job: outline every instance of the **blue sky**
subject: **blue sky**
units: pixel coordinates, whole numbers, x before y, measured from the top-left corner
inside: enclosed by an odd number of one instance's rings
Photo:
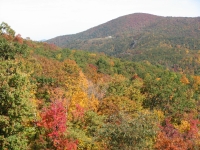
[[[16,32],[21,34],[23,38],[29,37],[33,40],[49,39],[60,35],[73,34],[77,33],[98,25],[106,22],[117,17],[129,14],[141,12],[142,13],[148,13],[163,16],[174,16],[191,17],[195,17],[200,16],[200,0],[0,0],[0,23],[4,21],[10,25]]]

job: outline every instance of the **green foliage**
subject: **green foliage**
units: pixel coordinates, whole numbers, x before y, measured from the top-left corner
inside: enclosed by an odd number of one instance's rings
[[[99,131],[99,140],[105,142],[107,145],[109,149],[119,150],[120,149],[128,150],[133,149],[153,149],[154,139],[155,136],[158,129],[156,124],[157,120],[156,116],[148,112],[139,112],[135,118],[131,118],[126,114],[120,113],[120,114],[116,116],[114,115],[107,119],[107,123],[104,125],[102,127]]]
[[[98,67],[98,71],[102,73],[105,73],[110,74],[111,72],[111,67],[108,61],[101,57],[96,63],[97,67]]]
[[[3,22],[0,24],[0,34],[5,34],[9,35],[13,37],[15,36],[15,31],[11,28],[10,27],[7,23]]]
[[[72,122],[68,122],[68,130],[70,134],[70,138],[71,137],[75,139],[78,139],[79,143],[78,145],[78,149],[94,149],[98,150],[99,148],[97,144],[97,137],[98,131],[104,123],[105,118],[104,116],[100,116],[96,113],[92,111],[88,111],[84,114],[83,118],[75,119],[74,118]]]
[[[27,49],[27,45],[23,44],[21,44],[14,42],[7,41],[6,39],[0,37],[0,50],[1,56],[0,58],[7,60],[10,59],[15,59],[15,57],[19,55],[26,56],[27,56],[28,52]]]
[[[30,83],[28,74],[26,74],[20,71],[20,64],[16,62],[12,61],[1,61],[0,64],[0,101],[1,99],[0,108],[0,138],[1,136],[0,144],[3,149],[27,149],[28,143],[31,137],[34,133],[34,128],[32,122],[34,119],[34,106],[31,101],[31,97],[34,96],[30,94],[34,87],[31,83]]]
[[[181,113],[190,111],[195,108],[195,103],[193,99],[193,95],[190,90],[188,86],[180,82],[180,76],[174,73],[172,73],[168,71],[164,71],[163,73],[158,75],[157,77],[153,77],[149,75],[147,75],[144,81],[143,93],[146,95],[146,99],[143,103],[144,107],[150,108],[151,110],[156,109],[162,110],[164,112],[168,115],[177,114],[183,114]]]
[[[40,86],[49,85],[53,85],[54,81],[55,80],[51,78],[47,78],[43,76],[39,76],[41,77],[36,77],[36,80],[38,84],[39,82]]]
[[[86,50],[92,52],[102,52],[111,56],[122,58],[126,60],[131,60],[135,62],[146,60],[150,62],[155,65],[161,65],[167,68],[177,71],[183,70],[187,73],[200,74],[199,62],[197,58],[200,47],[200,43],[199,36],[200,38],[198,23],[199,25],[199,18],[171,17],[164,17],[156,16],[148,14],[133,14],[125,16],[110,21],[106,23],[90,29],[84,32],[72,35],[68,35],[57,37],[53,39],[48,40],[49,43],[55,43],[56,45],[73,49],[77,49]]]

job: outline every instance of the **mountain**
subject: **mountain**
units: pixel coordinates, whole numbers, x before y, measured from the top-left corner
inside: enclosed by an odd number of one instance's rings
[[[49,40],[47,40],[48,43],[52,43],[62,47],[73,49],[77,49],[86,50],[94,52],[103,52],[107,54],[112,56],[119,57],[136,61],[147,60],[154,64],[159,64],[164,65],[171,68],[177,65],[177,66],[187,68],[182,63],[190,57],[194,57],[200,49],[200,17],[191,18],[189,17],[167,17],[157,16],[149,14],[140,13],[132,14],[120,17],[110,21],[77,34],[59,36]]]

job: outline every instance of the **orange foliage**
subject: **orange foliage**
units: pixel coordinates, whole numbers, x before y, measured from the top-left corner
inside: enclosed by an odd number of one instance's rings
[[[157,136],[156,145],[155,144],[155,149],[160,150],[187,150],[187,143],[183,141],[183,139],[179,137],[171,139],[172,138],[167,137],[165,133],[159,132]]]
[[[3,34],[3,36],[6,40],[10,41],[14,38],[12,36],[7,34]]]
[[[59,49],[55,44],[51,44],[44,42],[43,45],[45,50],[58,50]]]
[[[66,73],[63,68],[64,68],[64,64],[61,62],[51,59],[46,58],[41,56],[35,56],[36,59],[39,63],[42,69],[42,71],[36,73],[38,74],[35,75],[40,76],[44,76],[50,78],[56,79],[56,83],[59,84],[63,84],[65,81],[65,77]]]
[[[198,90],[198,86],[200,85],[200,76],[194,76],[193,79],[194,79],[193,88],[196,90]]]
[[[189,84],[190,83],[187,77],[185,76],[187,75],[182,75],[181,82],[184,84]]]
[[[109,97],[104,98],[99,105],[98,112],[99,114],[103,114],[110,115],[120,112],[118,111],[123,111],[127,113],[130,112],[132,112],[137,109],[137,107],[135,101],[133,101],[129,99],[126,97],[113,96],[109,96]]]
[[[190,120],[190,122],[186,121],[183,120],[179,126],[177,125],[172,125],[170,122],[170,120],[166,120],[166,125],[163,127],[161,127],[161,130],[157,135],[155,147],[155,149],[162,150],[160,149],[169,150],[185,150],[194,149],[200,146],[199,143],[200,138],[198,134],[199,131],[197,125],[198,127],[199,121],[197,120]]]
[[[16,37],[15,35],[14,41],[18,42],[19,44],[23,44],[23,39],[19,33]]]

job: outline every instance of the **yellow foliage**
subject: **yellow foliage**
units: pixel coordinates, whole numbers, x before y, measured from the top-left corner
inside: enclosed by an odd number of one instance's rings
[[[72,109],[73,110],[78,103],[81,107],[86,108],[88,107],[88,97],[86,93],[82,91],[80,91],[75,93],[74,93],[71,98],[70,103],[70,109],[69,107],[70,111]]]
[[[74,95],[72,94],[79,91],[80,89],[79,84],[79,80],[80,79],[69,76],[67,76],[65,82],[65,86],[67,91],[67,95],[70,96]]]
[[[159,45],[159,47],[166,48],[171,48],[172,46],[171,45],[164,42],[160,42]]]
[[[34,50],[31,49],[30,52],[31,56],[34,52]]]
[[[75,53],[77,51],[73,49],[73,50],[70,51],[73,53]]]
[[[112,61],[110,61],[110,65],[113,66],[114,66],[114,62]]]
[[[59,61],[61,59],[62,55],[61,53],[60,53],[56,55],[56,57]]]
[[[194,79],[194,83],[198,85],[200,85],[200,76],[194,76],[193,79]]]
[[[179,125],[178,126],[177,124],[173,126],[181,132],[181,133],[186,132],[190,130],[190,123],[189,122],[185,120],[181,120],[181,124]]]
[[[185,51],[187,55],[189,52],[189,50],[187,49]]]
[[[93,94],[92,94],[89,100],[89,109],[95,111],[93,112],[97,112],[97,111],[99,105],[99,103],[98,98],[97,100]]]
[[[87,138],[81,139],[82,138],[79,139],[78,137],[78,146],[77,150],[101,150],[101,149],[98,144],[99,143],[96,143],[94,144],[92,139],[91,138]]]
[[[92,53],[88,55],[93,58],[96,57],[96,54]]]
[[[157,82],[158,81],[162,78],[156,78]]]
[[[104,98],[99,105],[98,112],[100,114],[105,114],[110,115],[114,113],[116,113],[120,111],[123,111],[127,113],[131,113],[141,109],[141,106],[136,103],[135,101],[131,100],[130,99],[126,97],[114,96],[110,96],[105,98]]]
[[[158,115],[158,119],[160,123],[161,122],[163,121],[165,117],[163,112],[160,110],[154,110],[154,113],[157,117]]]
[[[113,79],[112,77],[112,82],[118,82],[116,83],[120,82],[118,83],[125,81],[126,79],[123,75],[119,74],[114,74]]]
[[[88,83],[89,85],[88,81],[82,71],[80,71],[79,73],[79,77],[80,87],[85,91],[88,87]]]
[[[190,83],[188,79],[184,74],[181,79],[181,82],[185,84],[189,84]]]

